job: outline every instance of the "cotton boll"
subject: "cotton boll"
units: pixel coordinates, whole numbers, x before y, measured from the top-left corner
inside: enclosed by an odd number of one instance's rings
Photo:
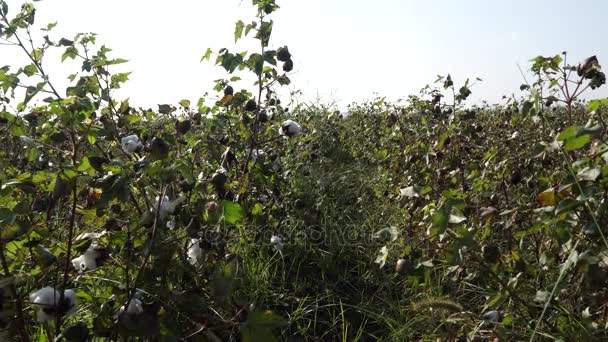
[[[75,312],[77,307],[77,300],[76,295],[74,291],[70,289],[68,289],[64,291],[64,299],[66,302],[66,306],[68,309],[65,314],[69,315]]]
[[[167,228],[171,229],[171,230],[175,229],[176,225],[176,223],[174,219],[169,221],[166,224]]]
[[[189,261],[194,265],[195,264],[196,264],[201,257],[203,252],[200,246],[200,239],[196,239],[192,238],[190,242],[187,253]]]
[[[123,137],[121,140],[121,145],[124,152],[128,154],[131,154],[140,150],[143,149],[143,145],[140,141],[138,137],[135,135],[131,135],[129,136]]]
[[[55,314],[60,311],[64,315],[68,315],[76,311],[77,305],[77,301],[75,293],[73,290],[64,290],[64,300],[62,304],[58,305],[60,298],[60,292],[52,287],[45,287],[33,293],[29,297],[30,301],[37,311],[37,321],[41,323],[45,323],[50,321],[54,321],[56,317]]]
[[[95,248],[92,244],[85,252],[84,254],[76,258],[72,259],[72,263],[75,268],[80,272],[90,271],[94,270],[98,268],[97,261],[101,256],[99,252]]]
[[[281,251],[284,245],[281,237],[274,235],[273,235],[270,240],[270,242],[276,250]]]
[[[103,230],[105,231],[103,231],[99,233],[90,232],[86,233],[83,233],[77,236],[75,240],[78,241],[87,240],[91,239],[92,240],[97,240],[107,234],[107,231]]]
[[[502,313],[496,310],[490,310],[492,311],[485,312],[481,317],[481,319],[487,322],[500,322],[502,319]]]
[[[245,150],[245,158],[250,158],[248,159],[252,162],[250,163],[255,163],[257,161],[258,157],[262,159],[265,155],[265,151],[256,149],[252,150],[248,148],[246,149]]]
[[[131,314],[137,315],[142,313],[143,311],[143,307],[142,302],[140,299],[136,298],[132,298],[132,299],[129,303],[126,313]],[[118,315],[119,315],[125,312],[125,309],[124,304],[120,309],[118,313]]]
[[[166,218],[169,213],[169,205],[170,201],[168,196],[164,196],[161,203],[160,204],[159,216],[162,220],[166,219]],[[155,201],[157,204],[158,206],[159,201],[159,197],[157,196]]]
[[[294,121],[292,120],[285,120],[279,129],[279,134],[289,137],[292,137],[300,135],[302,130],[300,125]]]

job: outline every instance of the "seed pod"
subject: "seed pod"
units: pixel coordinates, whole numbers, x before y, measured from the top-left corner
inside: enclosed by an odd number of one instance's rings
[[[224,88],[224,96],[230,96],[234,95],[234,90],[232,86],[229,85]]]
[[[257,104],[255,100],[252,99],[248,101],[247,102],[245,106],[245,110],[247,111],[251,111],[252,112],[256,110],[257,108]]]
[[[397,260],[395,269],[397,273],[403,274],[407,272],[408,271],[410,267],[410,263],[405,259],[403,258],[401,258]]]
[[[211,184],[213,184],[216,189],[224,189],[224,186],[227,180],[226,172],[225,169],[219,169],[212,175],[211,180]]]
[[[586,76],[594,67],[599,65],[599,61],[595,55],[586,59],[581,63],[577,66],[577,74],[580,76]]]
[[[257,112],[258,121],[262,123],[264,123],[268,121],[268,115],[266,111],[264,110]]]
[[[189,120],[186,120],[182,121],[177,121],[175,125],[175,127],[176,131],[180,134],[186,134],[191,128],[191,121]]]
[[[495,263],[499,261],[500,259],[500,250],[497,245],[496,245],[492,243],[488,243],[482,247],[482,253],[484,260],[491,263]]]
[[[151,153],[153,158],[158,160],[159,159],[164,159],[168,156],[169,152],[169,147],[163,139],[156,137],[152,140],[150,147]]]
[[[277,59],[282,62],[285,62],[291,58],[291,55],[289,51],[287,46],[283,46],[285,47],[280,47],[277,51]]]
[[[294,64],[292,60],[290,59],[288,59],[288,60],[284,62],[283,67],[283,71],[285,72],[289,72],[293,70]]]
[[[89,158],[88,156],[89,162],[94,169],[99,172],[103,171],[103,166],[104,164],[108,164],[110,162],[107,158],[103,157],[95,156],[90,156]]]

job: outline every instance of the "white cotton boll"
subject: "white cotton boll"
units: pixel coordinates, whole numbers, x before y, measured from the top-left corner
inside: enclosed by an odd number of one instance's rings
[[[166,218],[169,213],[169,207],[170,201],[168,196],[164,196],[160,205],[159,217],[163,220],[166,219]],[[159,197],[157,196],[155,202],[157,206],[159,202]]]
[[[60,298],[60,292],[52,287],[45,287],[29,295],[30,301],[37,310],[37,321],[40,323],[44,323],[55,320],[54,312],[56,312]],[[64,295],[64,299],[65,305],[60,307],[59,309],[66,310],[65,315],[68,315],[76,311],[77,305],[77,301],[75,293],[73,290],[65,290]],[[49,309],[51,310],[44,310]]]
[[[191,239],[189,247],[187,252],[188,258],[191,264],[195,265],[202,256],[203,252],[200,246],[200,239],[193,239],[195,238]]]
[[[77,308],[77,300],[76,295],[74,291],[70,289],[68,289],[64,291],[64,298],[67,302],[68,312],[67,310],[66,315],[69,315],[75,312]]]
[[[302,133],[301,132],[301,127],[299,124],[292,120],[285,120],[279,129],[279,134],[282,135],[289,137],[297,136]]]
[[[91,239],[92,240],[97,240],[107,234],[107,231],[103,230],[105,231],[103,231],[99,233],[90,232],[81,234],[76,237],[75,241],[79,241]]]
[[[170,229],[171,230],[175,229],[176,225],[176,223],[174,219],[172,220],[171,220],[166,223],[166,227]]]
[[[270,242],[276,250],[281,251],[283,247],[283,241],[281,237],[274,235],[273,235],[270,240]]]
[[[482,320],[483,320],[487,322],[500,322],[501,320],[501,316],[502,316],[500,312],[496,310],[492,310],[485,313],[481,316]]]
[[[511,140],[519,138],[520,134],[518,131],[515,131],[512,135],[510,139],[513,139]]]
[[[265,151],[256,149],[252,150],[248,148],[246,149],[245,150],[245,158],[251,157],[250,158],[251,163],[255,163],[256,162],[258,157],[262,159],[265,155]]]
[[[72,259],[72,263],[74,267],[80,272],[90,271],[94,270],[98,268],[97,260],[100,256],[99,252],[96,250],[94,245],[91,245],[85,252],[84,254],[76,258]]]
[[[121,145],[124,152],[128,154],[131,154],[142,149],[144,145],[140,142],[139,138],[135,135],[131,135],[129,136],[123,137],[121,140]]]
[[[142,313],[143,312],[143,308],[141,300],[137,298],[132,298],[132,299],[129,303],[128,307],[126,311],[127,313],[137,315]],[[120,308],[118,315],[122,314],[125,310],[124,305]]]

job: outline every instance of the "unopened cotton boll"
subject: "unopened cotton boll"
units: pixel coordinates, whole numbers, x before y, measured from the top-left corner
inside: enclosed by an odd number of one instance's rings
[[[64,290],[64,299],[63,303],[59,303],[60,299],[60,292],[52,287],[44,287],[29,295],[30,301],[37,311],[37,321],[40,323],[45,323],[56,319],[55,313],[60,312],[65,315],[68,315],[76,311],[77,305],[77,301],[75,293],[73,290]]]
[[[131,154],[135,152],[139,151],[143,149],[143,145],[140,141],[137,135],[128,135],[130,136],[123,137],[121,140],[121,145],[124,152],[128,154]]]
[[[191,239],[189,247],[187,252],[188,258],[191,264],[195,265],[202,256],[203,252],[200,246],[200,239],[196,239],[194,238],[192,239]]]
[[[302,130],[300,125],[294,121],[289,119],[285,121],[284,121],[280,127],[279,130],[279,134],[289,137],[299,136],[297,135],[301,134],[301,130]]]
[[[270,240],[270,242],[276,250],[281,251],[284,245],[281,237],[274,235],[273,235]]]

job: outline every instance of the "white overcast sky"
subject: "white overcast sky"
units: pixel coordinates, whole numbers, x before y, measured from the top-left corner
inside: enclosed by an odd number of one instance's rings
[[[451,73],[457,84],[467,78],[481,77],[484,81],[473,88],[472,102],[479,103],[482,98],[492,103],[500,102],[501,97],[516,92],[523,80],[516,65],[528,68],[530,59],[538,55],[555,55],[567,49],[571,61],[578,61],[590,55],[598,55],[600,62],[608,66],[608,26],[604,23],[608,10],[608,1],[598,0],[537,0],[533,1],[445,0],[279,0],[280,10],[271,16],[276,21],[270,47],[289,46],[295,63],[290,90],[300,89],[303,93],[302,100],[313,100],[319,96],[324,103],[337,102],[342,109],[350,102],[371,99],[378,95],[394,100],[417,92],[426,84],[434,81],[438,74]],[[38,8],[36,23],[40,27],[49,22],[59,21],[52,38],[72,38],[76,32],[94,32],[98,34],[98,42],[113,49],[112,56],[131,60],[120,71],[132,71],[131,80],[118,93],[118,97],[130,97],[132,106],[152,106],[161,103],[175,103],[184,98],[195,101],[212,88],[213,80],[227,76],[221,67],[199,60],[207,47],[252,50],[253,44],[233,44],[234,23],[239,19],[250,22],[255,11],[249,0],[177,0],[173,1],[99,0],[45,0],[35,3]],[[65,76],[80,69],[77,64],[59,64],[59,55],[51,55],[47,64],[51,77],[63,86],[67,85]],[[0,64],[25,65],[25,60],[17,49],[0,45]],[[10,12],[14,13],[23,1],[8,0]],[[594,97],[608,96],[608,86],[590,95]],[[236,88],[248,86],[236,84]]]

